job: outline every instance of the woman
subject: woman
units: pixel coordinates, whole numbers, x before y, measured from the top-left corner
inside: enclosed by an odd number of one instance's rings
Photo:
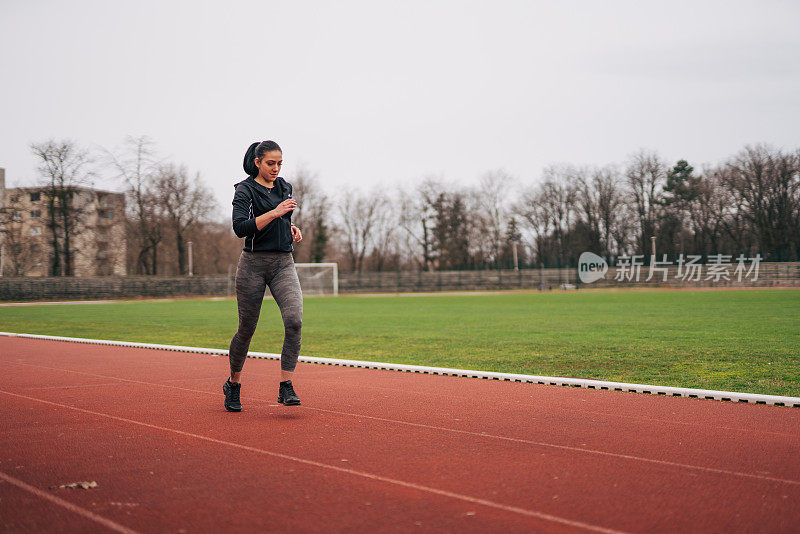
[[[270,288],[272,295],[280,310],[285,329],[285,333],[281,357],[281,381],[279,387],[278,402],[287,406],[299,405],[300,401],[293,388],[291,380],[300,352],[302,316],[302,294],[292,255],[292,241],[302,241],[302,232],[291,223],[291,216],[298,203],[292,198],[292,186],[278,175],[282,164],[282,151],[274,140],[252,143],[245,154],[243,166],[249,177],[235,186],[232,221],[235,234],[244,240],[244,248],[239,260],[236,275],[236,290],[239,320],[238,330],[232,338],[229,353],[231,377],[223,385],[226,411],[241,412],[240,393],[240,376],[252,337],[255,331],[266,287]]]

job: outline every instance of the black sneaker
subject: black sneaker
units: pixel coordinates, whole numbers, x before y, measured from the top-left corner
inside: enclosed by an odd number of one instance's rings
[[[283,382],[280,382],[278,400],[279,403],[288,406],[293,406],[300,405],[301,403],[293,388],[291,381],[287,381]]]
[[[232,412],[239,412],[243,410],[240,402],[240,397],[241,383],[232,383],[227,379],[223,386],[223,391],[225,395],[225,400],[224,405],[226,410]]]

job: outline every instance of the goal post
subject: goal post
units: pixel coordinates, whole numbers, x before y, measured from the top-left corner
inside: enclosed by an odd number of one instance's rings
[[[338,296],[338,263],[296,263],[295,265],[300,283],[304,296],[309,295],[327,295]]]

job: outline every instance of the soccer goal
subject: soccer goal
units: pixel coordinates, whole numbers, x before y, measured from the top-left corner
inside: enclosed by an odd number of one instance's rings
[[[338,263],[295,263],[300,283],[304,296],[311,295],[329,295],[338,296]]]

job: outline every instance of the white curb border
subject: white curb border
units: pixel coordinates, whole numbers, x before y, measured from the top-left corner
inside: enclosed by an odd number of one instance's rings
[[[387,363],[300,356],[299,361],[307,363],[431,374],[553,385],[580,387],[591,389],[620,391],[736,402],[782,406],[800,407],[800,397],[793,397],[661,386],[603,381],[597,380],[517,374]],[[37,339],[92,344],[119,346],[227,356],[229,350],[181,346],[56,336],[0,332],[0,336]],[[280,360],[280,354],[256,352],[248,352],[249,358]]]

